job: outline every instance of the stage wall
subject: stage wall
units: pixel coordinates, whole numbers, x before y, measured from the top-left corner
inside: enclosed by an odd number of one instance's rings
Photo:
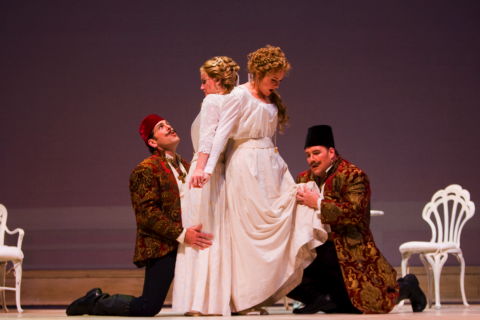
[[[128,189],[128,179],[132,168],[148,154],[137,133],[139,122],[147,114],[155,112],[169,119],[183,139],[178,151],[187,159],[191,159],[190,125],[198,112],[202,98],[198,69],[202,62],[213,55],[230,55],[242,66],[241,79],[246,80],[246,54],[265,44],[281,45],[293,65],[292,71],[282,84],[280,92],[286,103],[291,120],[286,133],[278,137],[279,149],[294,176],[306,168],[303,145],[307,127],[317,124],[333,125],[338,151],[369,174],[372,190],[372,209],[385,210],[385,216],[372,218],[372,229],[381,250],[394,265],[400,265],[399,244],[409,240],[429,240],[429,230],[420,215],[422,207],[435,191],[452,183],[460,184],[469,190],[474,201],[479,205],[480,189],[478,128],[480,95],[480,1],[103,1],[26,1],[0,0],[0,200],[9,210],[9,228],[22,227],[26,230],[24,245],[26,269],[131,268],[135,230]],[[465,228],[462,243],[467,264],[480,265],[478,250],[480,223],[477,215]]]

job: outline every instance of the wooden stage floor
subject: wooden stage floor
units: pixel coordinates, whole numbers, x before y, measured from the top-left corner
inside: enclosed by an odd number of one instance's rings
[[[219,317],[203,317],[208,320],[226,319],[271,320],[283,320],[292,319],[296,320],[319,319],[328,320],[332,319],[337,320],[356,320],[373,319],[377,320],[400,319],[416,320],[419,319],[432,319],[453,320],[480,319],[480,304],[475,304],[465,308],[463,305],[453,305],[445,304],[441,309],[437,310],[433,308],[427,309],[421,313],[412,313],[409,305],[395,308],[391,313],[379,315],[367,315],[327,314],[319,313],[312,315],[295,315],[281,307],[275,307],[267,308],[271,315],[265,316],[255,315],[241,316]],[[0,319],[30,319],[34,320],[89,319],[105,320],[110,319],[118,319],[122,317],[93,316],[67,317],[64,309],[26,309],[21,315],[12,309],[7,313],[0,312]],[[153,319],[170,320],[192,319],[192,317],[185,317],[179,314],[175,314],[169,309],[165,309]],[[147,319],[129,317],[127,319]]]

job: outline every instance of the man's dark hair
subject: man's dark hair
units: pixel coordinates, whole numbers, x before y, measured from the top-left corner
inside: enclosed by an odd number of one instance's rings
[[[147,139],[147,143],[146,144],[151,154],[153,154],[154,153],[156,149],[154,148],[148,144],[148,140]],[[154,134],[152,129],[152,132],[149,134],[148,139],[154,139],[152,138],[154,138]]]

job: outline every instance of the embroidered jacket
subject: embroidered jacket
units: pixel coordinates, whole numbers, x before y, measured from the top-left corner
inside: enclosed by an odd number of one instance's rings
[[[135,251],[133,261],[138,267],[144,266],[147,259],[161,257],[176,249],[178,245],[176,240],[183,230],[181,216],[180,196],[176,178],[167,162],[164,152],[156,150],[154,154],[142,161],[133,171],[130,177],[130,188],[132,205],[135,213],[137,227]],[[184,168],[188,170],[189,164],[181,159]]]
[[[365,313],[386,313],[392,310],[397,301],[399,289],[396,279],[396,272],[384,257],[376,246],[369,227],[370,219],[370,189],[368,177],[361,169],[339,157],[334,163],[326,175],[322,177],[317,177],[309,170],[300,173],[297,179],[298,184],[314,180],[319,187],[325,182],[324,199],[321,203],[321,218],[322,222],[330,225],[332,231],[329,236],[334,242],[345,285],[351,302],[356,308]]]

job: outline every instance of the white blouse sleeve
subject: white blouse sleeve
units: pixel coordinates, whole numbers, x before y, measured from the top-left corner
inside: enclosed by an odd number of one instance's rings
[[[215,134],[219,120],[220,116],[220,111],[222,100],[221,96],[210,94],[205,97],[202,103],[200,115],[200,123],[199,144],[198,151],[206,154],[210,154]]]
[[[220,113],[220,118],[207,164],[204,170],[205,173],[212,173],[221,154],[224,150],[229,138],[233,135],[234,130],[239,120],[242,96],[240,90],[235,90],[225,97],[224,103]]]

